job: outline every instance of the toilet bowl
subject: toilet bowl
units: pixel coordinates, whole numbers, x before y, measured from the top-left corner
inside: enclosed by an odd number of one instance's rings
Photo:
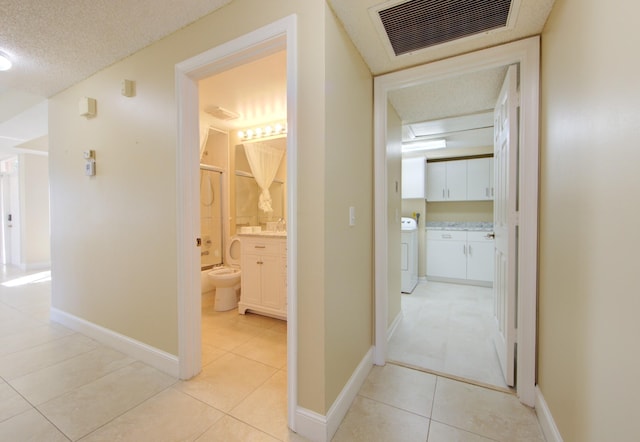
[[[240,288],[241,274],[239,266],[239,254],[240,246],[238,238],[233,238],[230,242],[228,249],[227,265],[216,267],[208,273],[208,277],[211,283],[215,288],[215,292],[214,311],[227,311],[236,308],[238,304],[238,289]]]

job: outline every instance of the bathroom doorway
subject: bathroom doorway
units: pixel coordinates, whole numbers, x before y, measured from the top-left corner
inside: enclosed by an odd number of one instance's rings
[[[286,351],[286,379],[279,379],[285,385],[287,405],[283,422],[293,429],[297,402],[296,325],[296,233],[297,221],[295,212],[296,190],[296,172],[295,162],[296,142],[295,133],[297,60],[295,48],[296,36],[295,16],[290,16],[238,38],[176,65],[176,75],[179,127],[179,145],[177,163],[178,189],[178,212],[184,215],[178,218],[178,247],[179,355],[180,377],[188,380],[202,371],[203,362],[202,341],[201,257],[197,242],[200,237],[199,201],[200,197],[199,152],[198,147],[199,109],[198,82],[207,78],[261,59],[282,51],[286,51],[286,122],[287,130],[286,155],[292,162],[292,166],[287,168],[286,193],[289,201],[287,205],[286,268],[287,304]],[[222,186],[230,182],[232,167],[228,156]],[[223,216],[223,229],[227,238],[233,234],[228,216]],[[232,138],[238,132],[229,129],[230,146],[237,144]],[[273,319],[266,317],[265,322]],[[253,315],[260,320],[260,315]],[[227,214],[234,213],[232,209]]]

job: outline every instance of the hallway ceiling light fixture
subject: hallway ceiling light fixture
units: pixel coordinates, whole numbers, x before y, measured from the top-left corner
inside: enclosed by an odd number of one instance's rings
[[[233,120],[239,118],[239,114],[230,110],[223,108],[219,106],[208,106],[204,111],[209,114],[218,119],[225,121]]]
[[[5,71],[11,69],[12,65],[12,63],[8,55],[1,51],[0,52],[0,71]]]
[[[436,139],[438,140],[420,141],[416,141],[402,144],[402,152],[412,152],[435,149],[446,148],[447,144],[445,139]]]
[[[273,137],[278,136],[286,135],[287,132],[286,123],[277,123],[269,125],[242,130],[241,129],[238,133],[239,138],[244,141],[260,139]]]

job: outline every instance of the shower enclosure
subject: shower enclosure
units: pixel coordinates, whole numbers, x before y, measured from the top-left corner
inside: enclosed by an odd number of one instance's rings
[[[223,251],[222,206],[222,171],[216,167],[200,164],[200,219],[202,244],[200,249],[201,251],[201,269],[204,270],[211,268],[216,265],[222,264],[223,260]]]

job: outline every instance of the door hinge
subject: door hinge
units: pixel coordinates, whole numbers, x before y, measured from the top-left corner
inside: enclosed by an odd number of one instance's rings
[[[197,247],[201,247],[202,243],[202,239],[199,237],[197,238],[196,239],[196,243]]]

